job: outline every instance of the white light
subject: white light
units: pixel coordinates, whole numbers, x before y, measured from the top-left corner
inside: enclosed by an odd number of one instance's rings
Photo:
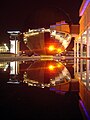
[[[62,44],[65,48],[69,45],[68,44],[66,40],[64,40]]]
[[[15,62],[10,62],[10,74],[17,74],[17,62],[13,61]]]
[[[15,46],[15,40],[10,40],[10,45],[11,47],[10,47],[10,52],[15,54],[16,53],[17,54],[17,42],[19,42],[16,40],[16,46]],[[15,48],[16,47],[16,48]]]
[[[19,31],[9,31],[6,33],[13,34],[11,33],[16,33],[17,34],[21,32]]]
[[[5,42],[4,45],[7,51],[10,49],[8,47]]]
[[[15,53],[15,41],[10,41],[10,51],[11,53]]]
[[[51,33],[52,36],[55,36],[56,34],[56,30],[53,30]]]

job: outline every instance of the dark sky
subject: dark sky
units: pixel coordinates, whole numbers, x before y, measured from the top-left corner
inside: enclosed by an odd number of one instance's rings
[[[25,31],[29,28],[32,28],[49,27],[49,25],[54,24],[59,21],[64,19],[68,22],[72,22],[73,24],[77,24],[79,20],[79,9],[81,4],[83,0],[44,0],[46,1],[42,0],[0,0],[0,36],[1,36],[0,40],[5,39],[6,39],[4,35],[5,33],[6,35],[7,30],[18,30]]]

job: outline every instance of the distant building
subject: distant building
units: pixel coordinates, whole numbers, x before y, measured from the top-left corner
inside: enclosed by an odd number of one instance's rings
[[[9,50],[8,46],[4,43],[5,44],[1,44],[0,47],[0,53],[5,53],[9,51]]]
[[[20,45],[20,41],[18,40],[18,36],[20,33],[20,31],[7,31],[8,34],[10,34],[10,53],[14,53],[15,55],[18,54],[19,54]]]
[[[54,25],[50,25],[50,30],[53,31],[51,30],[56,30],[57,32],[60,31],[70,33],[70,29],[69,24],[64,21],[59,21],[61,22],[56,22],[56,24]]]

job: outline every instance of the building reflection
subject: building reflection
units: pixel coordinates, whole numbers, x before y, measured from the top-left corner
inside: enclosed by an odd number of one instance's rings
[[[14,62],[10,62],[9,65],[10,69],[9,67],[9,81],[6,83],[18,84],[23,82],[23,77],[24,71],[28,68],[31,63],[32,65],[32,62],[28,62],[28,63],[24,61],[19,62],[21,61],[12,61]]]
[[[19,84],[20,83],[18,73],[19,75],[19,62],[18,61],[14,61],[9,63],[10,69],[10,77],[8,82],[6,83]]]
[[[74,72],[75,78],[76,78],[85,85],[88,90],[90,91],[90,60],[82,59],[77,59],[77,62],[75,66],[75,74]]]
[[[1,70],[6,71],[8,67],[9,66],[7,62],[0,62],[0,69],[3,69]]]
[[[4,66],[7,66],[8,72],[8,76],[7,83],[13,84],[26,83],[29,85],[27,86],[34,86],[42,88],[48,87],[51,90],[55,90],[56,92],[60,90],[61,91],[65,91],[65,92],[69,91],[70,83],[70,82],[72,78],[72,76],[70,70],[67,69],[71,69],[71,64],[72,66],[71,62],[67,64],[65,63],[67,62],[62,61],[62,64],[60,61],[46,60],[38,60],[36,61],[23,61],[21,62],[17,61],[9,62],[6,64],[5,62],[0,64],[2,67],[3,65],[3,71],[5,71],[6,67]]]
[[[44,60],[46,61],[37,61],[29,66],[27,70],[28,71],[25,71],[23,75],[24,79],[24,81],[23,82],[28,84],[28,86],[35,86],[43,88],[48,87],[51,89],[49,90],[56,90],[69,91],[69,83],[71,80],[71,76],[68,70],[61,62],[51,61],[47,60],[49,61]]]
[[[76,68],[74,68],[75,72],[74,74],[76,79],[78,79],[79,83],[79,94],[82,101],[85,107],[88,112],[88,116],[86,117],[89,117],[90,115],[90,103],[89,105],[90,97],[90,60],[88,59],[76,59],[75,61],[76,63],[74,67]]]
[[[42,61],[38,60],[40,61],[26,61],[18,62],[20,61],[7,62],[9,63],[4,62],[0,64],[1,68],[3,68],[2,70],[4,71],[8,69],[8,71],[6,71],[8,74],[8,78],[7,83],[17,84],[22,83],[27,83],[29,87],[30,86],[35,86],[43,88],[48,87],[51,89],[49,90],[55,90],[55,91],[59,90],[64,91],[69,91],[70,86],[70,82],[73,78],[72,75],[73,77],[72,73],[73,75],[73,69],[70,68],[73,68],[73,63],[71,63],[71,61],[67,63],[67,61],[62,61],[62,64],[60,61],[46,60],[40,60]]]
[[[4,75],[1,76],[3,76],[3,80],[4,82],[4,78],[7,79],[7,83],[14,84],[19,84],[21,82],[20,78],[21,80],[20,73],[20,62],[16,61],[12,61],[14,62],[0,62],[0,73]],[[7,78],[4,77],[6,77],[6,76],[7,74]]]
[[[8,69],[8,78],[7,83],[13,84],[26,83],[29,85],[27,86],[34,86],[42,88],[48,87],[51,90],[60,91],[58,90],[62,91],[66,91],[65,92],[69,91],[70,83],[71,79],[72,79],[70,71],[69,72],[68,67],[64,66],[67,64],[64,65],[64,62],[62,63],[58,61],[48,60],[40,60],[38,61],[21,61],[23,62],[16,61],[5,63],[7,62],[0,63],[1,68],[3,68],[2,70],[4,71]],[[68,65],[68,66],[72,67],[69,65]]]

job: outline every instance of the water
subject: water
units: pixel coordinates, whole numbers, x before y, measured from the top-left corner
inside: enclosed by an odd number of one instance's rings
[[[78,120],[82,120],[84,119],[81,112],[79,105],[79,100],[81,100],[78,91],[73,91],[70,89],[70,85],[71,79],[74,79],[76,72],[78,76],[81,73],[78,74],[76,66],[76,63],[74,66],[74,62],[80,64],[80,60],[79,62],[73,61],[75,60],[57,61],[35,61],[31,60],[33,61],[7,62],[0,62],[0,114],[3,119],[7,118],[8,119],[16,119],[14,120],[21,119],[32,119],[30,120],[37,119],[50,119],[71,120],[73,119]]]

